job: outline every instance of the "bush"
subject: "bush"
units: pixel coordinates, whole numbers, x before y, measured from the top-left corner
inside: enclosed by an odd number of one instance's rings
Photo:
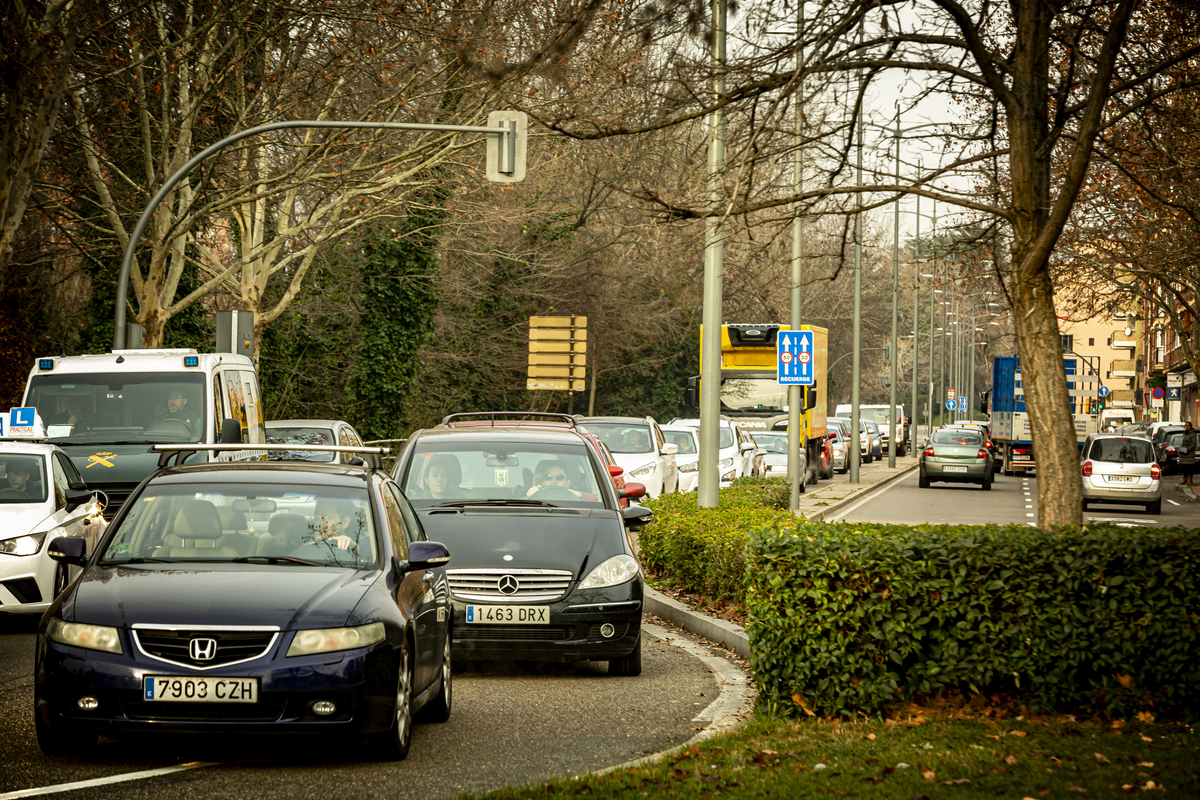
[[[1006,693],[1038,712],[1052,710],[1108,713],[1123,717],[1140,710],[1195,717],[1200,693],[1200,560],[1200,532],[1187,529],[1156,530],[1098,526],[1047,533],[1027,526],[903,526],[802,524],[761,530],[748,540],[745,579],[752,667],[763,705],[829,715],[876,713],[929,692]]]
[[[674,586],[701,594],[711,599],[742,603],[744,599],[745,554],[750,532],[758,528],[785,528],[795,525],[796,519],[787,509],[786,495],[782,511],[765,501],[762,479],[739,479],[721,492],[717,509],[698,509],[696,493],[664,495],[644,503],[655,512],[655,520],[639,533],[640,554],[644,565]]]

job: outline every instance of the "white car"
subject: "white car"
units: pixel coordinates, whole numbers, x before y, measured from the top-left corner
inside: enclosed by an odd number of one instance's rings
[[[54,538],[66,536],[83,538],[87,543],[86,553],[91,554],[108,526],[101,513],[102,505],[85,484],[68,456],[57,445],[21,439],[0,438],[0,614],[42,614],[81,569],[54,562],[47,553]],[[0,414],[0,426],[6,434],[10,431],[5,414]]]
[[[725,486],[735,479],[753,474],[757,447],[751,437],[735,421],[723,416],[720,420],[719,437],[719,458],[720,485]],[[700,429],[700,419],[689,419],[677,418],[668,423],[672,426],[684,425]]]
[[[679,492],[685,492],[696,491],[698,484],[698,473],[699,443],[698,428],[684,425],[665,425],[660,427],[667,442],[677,446],[676,462],[679,474]]]
[[[787,432],[773,431],[769,432],[757,431],[751,435],[753,440],[759,448],[765,451],[762,462],[765,477],[787,477],[789,464],[788,441],[788,436]],[[797,454],[800,460],[800,475],[807,473],[807,457],[805,452],[802,448]]]
[[[660,427],[652,417],[589,417],[577,416],[576,420],[608,446],[618,465],[624,469],[626,480],[640,483],[645,486],[647,496],[651,498],[678,491],[680,475],[676,463],[677,446],[666,441]]]

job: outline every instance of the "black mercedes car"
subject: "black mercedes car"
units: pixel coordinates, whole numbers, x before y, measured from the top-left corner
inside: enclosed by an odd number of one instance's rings
[[[453,609],[453,648],[455,658],[486,660],[566,661],[606,660],[610,675],[638,675],[641,671],[640,627],[645,584],[626,531],[650,520],[650,511],[640,506],[621,509],[609,473],[572,418],[565,415],[536,420],[499,412],[480,415],[451,415],[439,427],[414,433],[393,470],[426,530],[454,553],[454,568],[447,570]],[[626,483],[624,496],[641,497],[645,489],[639,484]]]
[[[57,538],[50,545],[51,557],[86,567],[41,620],[36,650],[35,721],[38,742],[46,754],[76,753],[104,736],[138,733],[288,732],[371,737],[376,756],[397,759],[407,756],[416,711],[432,721],[447,720],[452,702],[449,598],[445,575],[447,547],[428,540],[415,513],[387,472],[358,464],[262,462],[213,463],[162,468],[139,485],[93,553],[84,553],[81,539]]]

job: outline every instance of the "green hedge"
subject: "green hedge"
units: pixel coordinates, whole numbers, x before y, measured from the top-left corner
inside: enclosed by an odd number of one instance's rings
[[[782,479],[739,479],[720,492],[718,509],[698,509],[696,493],[664,495],[644,503],[654,511],[655,519],[639,533],[640,558],[646,567],[674,586],[699,593],[711,599],[742,603],[744,599],[745,553],[751,531],[760,528],[784,528],[798,521],[787,509],[787,483]],[[776,506],[782,485],[783,509]]]
[[[1050,710],[1110,713],[1122,717],[1137,711],[1196,718],[1200,709],[1200,532],[1188,529],[1135,529],[1110,526],[1047,532],[1024,526],[903,526],[805,524],[760,530],[747,541],[745,581],[752,666],[763,705],[800,714],[805,707],[823,716],[878,712],[922,694],[951,691],[1003,693],[1038,712]],[[676,528],[703,527],[699,520]]]

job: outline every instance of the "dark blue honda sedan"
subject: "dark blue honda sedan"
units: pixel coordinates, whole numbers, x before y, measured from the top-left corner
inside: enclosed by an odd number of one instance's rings
[[[235,462],[165,468],[143,481],[92,554],[83,554],[80,539],[59,538],[50,545],[51,557],[87,567],[42,617],[36,652],[35,719],[38,742],[46,754],[77,753],[105,736],[154,731],[190,733],[283,731],[371,737],[377,757],[405,758],[416,712],[435,722],[447,719],[451,709],[451,614],[444,567],[450,556],[443,544],[428,541],[408,501],[386,473],[366,465],[263,462]]]

